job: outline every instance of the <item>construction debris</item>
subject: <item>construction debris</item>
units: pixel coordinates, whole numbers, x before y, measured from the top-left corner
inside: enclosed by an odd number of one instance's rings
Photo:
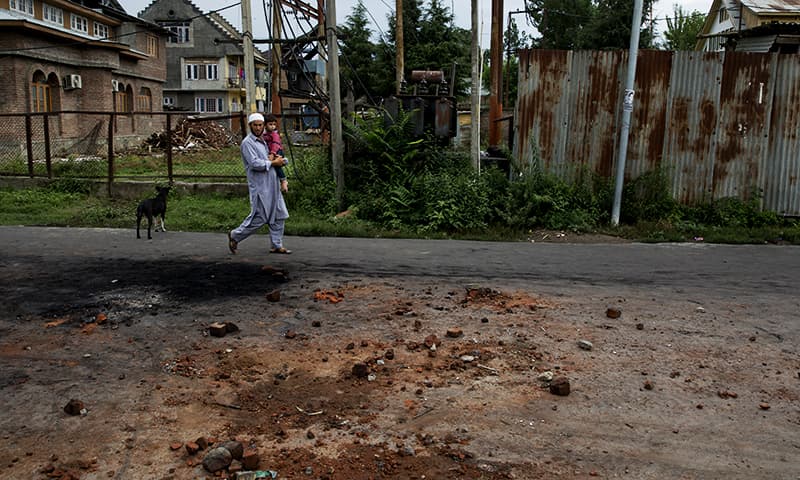
[[[173,151],[201,150],[208,149],[217,150],[229,146],[235,146],[239,144],[241,139],[239,136],[215,121],[199,121],[188,117],[180,120],[175,128],[168,135],[166,131],[155,132],[145,141],[144,148],[165,150],[171,142]]]

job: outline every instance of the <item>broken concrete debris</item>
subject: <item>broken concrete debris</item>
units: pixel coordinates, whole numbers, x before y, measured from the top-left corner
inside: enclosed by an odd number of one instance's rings
[[[216,322],[209,325],[208,330],[209,335],[216,337],[223,337],[229,333],[234,333],[240,330],[239,329],[238,326],[231,322]]]

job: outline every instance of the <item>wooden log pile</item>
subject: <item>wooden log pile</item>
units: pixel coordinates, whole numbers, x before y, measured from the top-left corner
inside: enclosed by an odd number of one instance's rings
[[[173,151],[209,150],[218,150],[228,146],[234,146],[240,144],[240,137],[215,121],[199,121],[187,119],[181,119],[173,130],[169,132],[163,131],[153,133],[145,142],[145,148],[165,150],[168,144],[167,139],[171,139]]]

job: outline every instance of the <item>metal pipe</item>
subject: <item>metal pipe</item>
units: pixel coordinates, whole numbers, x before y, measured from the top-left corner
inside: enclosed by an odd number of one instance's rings
[[[635,79],[642,12],[642,0],[635,0],[632,24],[625,90],[623,97],[622,123],[621,127],[615,183],[615,188],[611,222],[613,226],[619,225],[620,212],[628,143],[631,114],[633,110]]]

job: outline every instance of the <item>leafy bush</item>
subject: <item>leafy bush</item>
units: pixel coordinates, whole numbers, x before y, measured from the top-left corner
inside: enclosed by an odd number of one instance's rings
[[[679,216],[680,208],[678,203],[671,195],[668,177],[663,170],[658,169],[645,173],[624,185],[621,205],[620,220],[625,223],[634,224],[641,221],[653,222],[664,220],[674,219]]]
[[[320,149],[303,149],[295,148],[292,152],[291,164],[285,169],[290,181],[289,191],[286,197],[290,210],[301,210],[309,214],[327,217],[337,212],[336,197],[336,188],[331,169],[331,163],[326,150]]]
[[[745,227],[749,228],[779,225],[781,220],[776,213],[768,211],[762,211],[760,205],[760,196],[755,196],[747,201],[736,198],[727,197],[686,209],[685,216],[695,222],[711,226],[728,227]]]

